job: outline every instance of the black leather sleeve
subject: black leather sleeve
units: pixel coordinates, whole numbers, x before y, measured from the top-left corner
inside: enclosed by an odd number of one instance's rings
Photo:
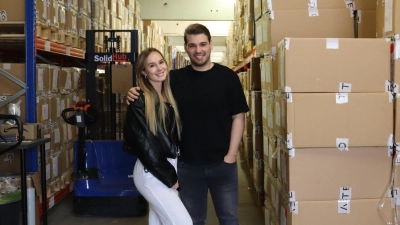
[[[146,169],[154,175],[158,179],[168,187],[172,187],[177,181],[177,175],[174,167],[168,161],[161,148],[158,138],[152,134],[147,125],[144,112],[144,100],[142,94],[134,103],[132,103],[128,106],[126,118],[124,126],[124,136],[125,144],[128,149],[127,151],[136,155],[140,160]]]

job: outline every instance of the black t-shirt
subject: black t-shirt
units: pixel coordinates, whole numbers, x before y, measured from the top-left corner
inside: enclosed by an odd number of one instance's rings
[[[190,65],[184,68],[170,72],[170,78],[171,88],[175,99],[176,99],[183,126],[182,131],[182,140],[180,145],[181,153],[179,159],[185,162],[196,164],[204,164],[217,162],[223,160],[229,149],[232,123],[232,116],[241,113],[249,111],[247,103],[245,99],[243,90],[238,77],[236,73],[224,66],[215,63],[211,69],[203,72],[194,70]]]

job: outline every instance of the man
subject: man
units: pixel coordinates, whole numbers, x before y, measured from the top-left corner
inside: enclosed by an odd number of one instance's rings
[[[207,196],[209,190],[211,195],[220,225],[238,225],[238,175],[236,158],[244,127],[244,113],[249,111],[238,76],[229,68],[211,62],[210,57],[213,46],[209,30],[202,24],[192,24],[187,27],[184,34],[185,50],[191,60],[191,65],[181,69],[170,71],[170,82],[172,91],[177,103],[182,122],[182,130],[180,148],[181,152],[179,157],[178,170],[178,178],[180,186],[180,196],[192,219],[194,225],[204,225],[207,214]],[[137,98],[136,88],[131,88],[128,94],[128,100],[133,101]]]

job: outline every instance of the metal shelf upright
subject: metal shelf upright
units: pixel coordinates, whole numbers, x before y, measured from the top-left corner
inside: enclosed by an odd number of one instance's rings
[[[36,5],[35,1],[29,0],[25,0],[25,55],[26,63],[25,61],[26,71],[26,123],[37,123],[36,104],[36,40],[35,30],[36,14]],[[37,166],[38,159],[37,148],[32,148],[27,151],[27,170],[30,172],[38,172],[38,164]]]

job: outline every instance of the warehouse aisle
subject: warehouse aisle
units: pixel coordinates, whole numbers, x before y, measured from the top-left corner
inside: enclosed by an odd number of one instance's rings
[[[72,212],[72,193],[64,199],[49,211],[48,222],[49,225],[68,225],[72,224],[89,225],[93,224],[100,225],[108,225],[112,224],[127,225],[148,225],[147,216],[140,217],[118,218],[89,217],[75,216]],[[238,159],[239,179],[239,217],[241,225],[264,225],[264,215],[262,207],[256,203],[255,196],[252,189],[250,189],[252,182],[247,164],[243,159],[243,155]],[[208,214],[206,225],[218,225],[218,221],[216,217],[210,196],[209,195]]]

